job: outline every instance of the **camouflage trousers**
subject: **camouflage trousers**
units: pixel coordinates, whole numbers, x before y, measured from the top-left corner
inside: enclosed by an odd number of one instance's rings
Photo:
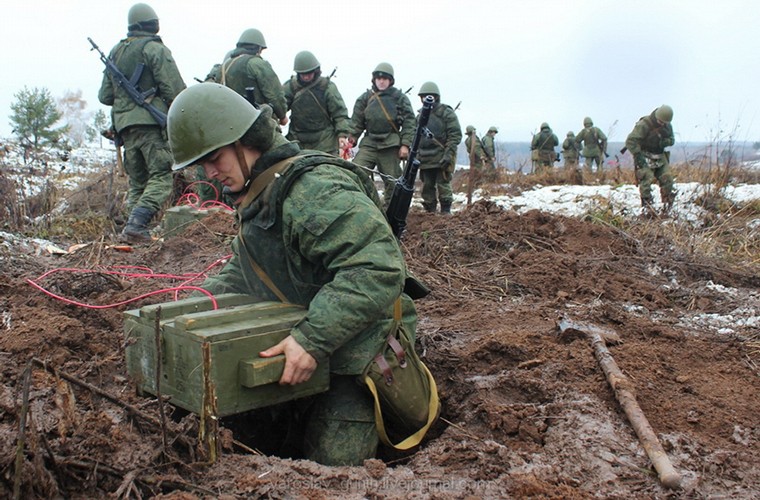
[[[384,185],[383,200],[384,207],[387,207],[393,192],[395,182],[401,174],[401,169],[398,155],[400,147],[391,147],[379,149],[373,144],[363,141],[353,161],[357,165],[371,169],[377,168],[380,173],[385,174],[382,179]],[[372,174],[364,170],[370,177]]]
[[[655,180],[659,183],[661,198],[664,204],[672,203],[674,196],[673,190],[674,180],[671,174],[668,161],[664,159],[659,160],[647,160],[646,166],[641,165],[636,168],[636,176],[639,186],[640,196],[643,203],[652,204],[652,185]]]
[[[173,179],[171,168],[173,159],[168,143],[161,128],[157,126],[133,126],[119,132],[124,142],[124,166],[129,179],[128,186],[127,208],[130,213],[134,207],[143,207],[155,212],[159,211],[172,193]]]
[[[421,194],[424,206],[435,209],[438,200],[442,205],[447,204],[451,205],[453,201],[453,194],[450,180],[451,174],[443,171],[441,168],[431,168],[420,170],[420,176],[423,184]]]
[[[603,160],[601,155],[596,155],[594,156],[587,156],[583,158],[585,158],[584,165],[584,170],[591,174],[594,163],[596,163],[597,172],[603,172]]]

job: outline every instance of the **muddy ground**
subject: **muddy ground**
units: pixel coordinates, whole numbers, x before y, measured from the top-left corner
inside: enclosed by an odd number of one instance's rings
[[[198,419],[180,412],[162,417],[155,399],[138,396],[125,370],[122,311],[171,299],[166,293],[114,308],[89,309],[52,299],[26,282],[54,269],[69,268],[103,271],[99,273],[60,271],[37,281],[50,291],[85,304],[115,304],[183,281],[115,276],[104,272],[119,266],[149,266],[153,272],[175,275],[198,274],[228,253],[232,217],[219,213],[169,239],[123,253],[101,240],[62,256],[33,248],[0,252],[0,497],[10,497],[18,484],[21,498],[436,498],[747,498],[760,496],[760,386],[756,329],[738,324],[728,332],[691,320],[705,314],[719,315],[760,304],[758,269],[736,267],[683,253],[661,235],[643,241],[611,226],[534,211],[521,216],[483,201],[448,217],[412,211],[403,244],[411,270],[434,290],[418,303],[420,353],[437,380],[443,405],[442,417],[417,452],[403,456],[386,451],[361,467],[326,467],[308,461],[255,454],[256,442],[247,441],[222,420],[223,451],[216,463],[208,465],[198,439]],[[589,341],[580,335],[559,337],[557,323],[562,317],[615,330],[624,341],[609,350],[635,389],[639,404],[683,481],[680,491],[663,488],[594,357]],[[21,418],[26,428],[23,452],[17,454]],[[28,387],[28,411],[24,411],[23,388]],[[62,373],[55,377],[43,364]],[[166,445],[160,427],[166,423]]]

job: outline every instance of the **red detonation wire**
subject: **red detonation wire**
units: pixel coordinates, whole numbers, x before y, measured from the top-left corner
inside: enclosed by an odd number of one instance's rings
[[[149,297],[157,294],[173,292],[176,301],[180,291],[187,290],[199,291],[210,297],[214,310],[218,307],[214,295],[202,288],[188,284],[195,280],[206,276],[207,271],[219,264],[229,259],[232,255],[228,255],[217,260],[208,266],[201,273],[190,273],[181,275],[158,273],[154,273],[150,268],[142,266],[130,266],[122,265],[113,267],[119,269],[131,269],[140,270],[145,272],[100,271],[72,268],[57,268],[43,274],[35,280],[27,278],[27,283],[47,295],[68,304],[91,309],[104,309],[117,307]],[[104,305],[95,305],[82,303],[56,294],[46,289],[37,282],[57,272],[86,273],[94,273],[115,275],[130,278],[142,278],[165,279],[183,280],[180,286],[156,290],[121,302]]]
[[[219,207],[229,211],[234,211],[234,209],[219,200],[220,194],[216,186],[208,181],[195,181],[186,187],[182,195],[177,201],[176,206],[187,205],[200,209],[205,209]],[[209,200],[201,203],[200,197],[196,193],[192,191],[193,187],[200,184],[204,184],[210,186],[214,191],[214,200]]]

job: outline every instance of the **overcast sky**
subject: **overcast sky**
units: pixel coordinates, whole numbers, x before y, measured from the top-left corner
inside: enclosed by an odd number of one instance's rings
[[[428,79],[438,83],[444,103],[457,106],[461,127],[472,124],[483,134],[492,124],[499,127],[498,141],[528,141],[544,120],[561,136],[581,129],[584,116],[589,116],[614,141],[623,141],[637,119],[664,102],[674,107],[674,125],[677,141],[760,140],[760,66],[757,56],[760,45],[760,4],[755,0],[597,0],[485,1],[412,0],[400,1],[235,1],[149,0],[159,16],[163,41],[172,51],[187,85],[192,85],[231,49],[244,29],[255,27],[263,31],[268,47],[263,54],[283,81],[292,74],[293,56],[300,50],[312,50],[320,61],[325,75],[337,67],[335,80],[351,114],[356,98],[369,86],[372,69],[383,60],[395,67],[396,86],[404,90],[414,86],[409,95],[416,110],[419,106],[418,89]],[[0,31],[0,137],[10,135],[9,117],[13,95],[24,87],[47,87],[56,99],[69,90],[81,89],[91,111],[100,108],[97,98],[103,66],[85,38],[91,36],[106,53],[127,31],[127,12],[134,1],[116,0],[25,0],[6,3],[2,9],[3,25]]]

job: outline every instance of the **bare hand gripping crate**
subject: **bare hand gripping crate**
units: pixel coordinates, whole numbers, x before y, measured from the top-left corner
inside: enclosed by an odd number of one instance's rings
[[[329,366],[322,362],[308,381],[301,384],[282,386],[278,383],[284,367],[284,356],[260,358],[258,353],[276,344],[289,335],[290,329],[307,314],[303,307],[275,302],[255,302],[247,295],[225,294],[217,297],[218,309],[214,311],[209,297],[194,298],[147,306],[125,312],[124,328],[127,338],[126,359],[129,373],[136,383],[138,390],[156,395],[156,377],[160,367],[160,395],[170,397],[170,403],[195,413],[222,417],[323,392],[329,388]],[[160,350],[156,341],[156,318],[160,315]]]

